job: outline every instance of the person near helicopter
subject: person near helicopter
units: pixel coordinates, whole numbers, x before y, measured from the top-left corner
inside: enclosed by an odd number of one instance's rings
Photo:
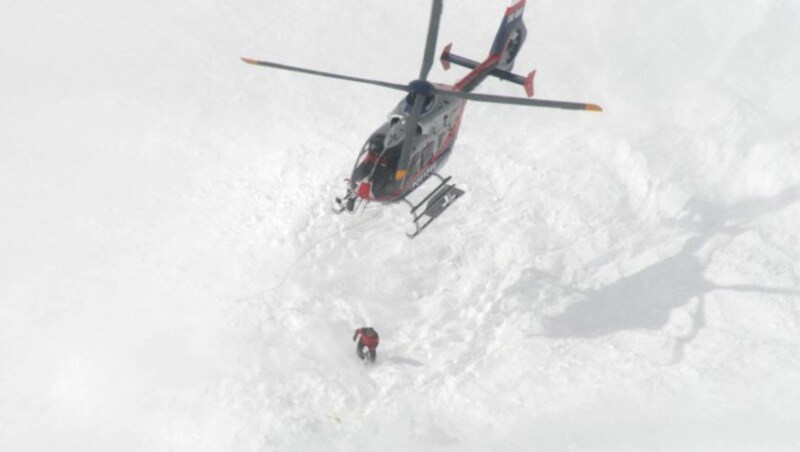
[[[376,330],[371,327],[363,327],[355,330],[353,337],[353,341],[357,340],[356,351],[358,357],[363,360],[367,359],[371,362],[374,362],[376,358],[376,349],[379,343],[379,336]]]

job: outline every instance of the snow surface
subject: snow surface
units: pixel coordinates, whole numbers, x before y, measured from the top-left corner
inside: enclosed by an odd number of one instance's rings
[[[789,0],[622,1],[529,0],[525,14],[530,36],[516,63],[519,73],[537,68],[537,97],[600,103],[603,114],[469,104],[453,158],[446,168],[467,194],[419,238],[409,241],[406,208],[369,206],[361,216],[335,216],[328,209],[363,142],[400,98],[395,92],[247,66],[237,58],[247,56],[404,83],[418,74],[430,2],[362,1],[37,1],[6,0],[0,4],[0,398],[0,451],[155,451],[380,450],[384,451],[585,450],[800,450],[800,26],[800,2]],[[506,3],[499,1],[446,1],[438,46],[477,60],[487,52]],[[382,335],[377,366],[365,367],[355,359],[350,334],[359,325],[374,325]],[[521,87],[489,79],[480,92],[523,96]],[[465,72],[434,68],[432,80],[452,83]]]

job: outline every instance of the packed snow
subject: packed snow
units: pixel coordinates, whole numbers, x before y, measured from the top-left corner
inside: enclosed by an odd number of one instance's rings
[[[0,357],[0,450],[7,451],[407,451],[564,450],[800,451],[800,194],[800,2],[781,0],[638,1],[528,0],[524,16],[530,33],[514,67],[521,74],[537,68],[536,95],[541,98],[599,103],[601,114],[469,103],[453,156],[444,170],[467,193],[417,239],[405,238],[412,227],[405,205],[369,205],[361,214],[337,216],[330,211],[361,145],[401,97],[398,92],[243,65],[244,56],[406,84],[420,71],[430,1],[310,1],[30,2],[7,0],[0,5]],[[453,52],[479,61],[486,56],[506,4],[499,0],[446,1],[437,48],[453,42]],[[382,335],[376,365],[366,366],[355,357],[352,330],[370,325]],[[487,79],[478,92],[524,97],[522,87]],[[430,80],[453,84],[466,70],[434,67]]]

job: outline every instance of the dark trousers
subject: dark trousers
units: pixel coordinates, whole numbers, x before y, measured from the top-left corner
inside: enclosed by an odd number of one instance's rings
[[[356,352],[358,357],[363,360],[368,358],[370,361],[374,362],[376,357],[376,352],[375,348],[370,348],[364,345],[360,338],[356,346]]]

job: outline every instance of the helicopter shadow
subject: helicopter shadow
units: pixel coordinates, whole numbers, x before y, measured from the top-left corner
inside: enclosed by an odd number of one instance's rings
[[[544,319],[544,337],[565,337],[594,338],[626,330],[659,330],[668,324],[672,310],[688,304],[697,299],[689,332],[674,340],[673,363],[682,360],[685,346],[691,342],[705,325],[705,296],[714,291],[724,290],[760,294],[800,295],[800,291],[795,288],[782,288],[753,285],[719,285],[705,277],[704,273],[716,249],[711,249],[705,260],[697,255],[714,237],[722,235],[732,239],[748,230],[747,224],[765,215],[774,214],[800,200],[800,183],[787,188],[772,197],[748,199],[728,206],[710,201],[691,199],[685,206],[686,215],[678,220],[679,224],[687,224],[698,233],[687,239],[679,253],[597,290],[584,291],[580,300],[569,306],[559,315]],[[799,317],[795,306],[795,318]]]

